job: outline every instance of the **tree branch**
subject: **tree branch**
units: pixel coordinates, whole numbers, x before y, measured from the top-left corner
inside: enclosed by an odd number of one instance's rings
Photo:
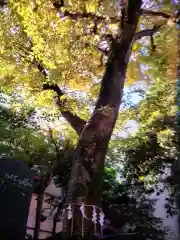
[[[71,112],[67,110],[63,110],[63,108],[62,107],[65,102],[60,100],[60,97],[64,95],[65,93],[61,90],[57,84],[50,84],[44,83],[42,87],[44,91],[45,90],[53,90],[57,95],[57,99],[56,103],[62,115],[71,125],[79,136],[83,128],[86,123],[86,121],[85,121],[76,115]],[[28,61],[35,66],[36,66],[39,71],[43,76],[46,81],[48,78],[48,72],[43,65],[43,63],[37,59],[34,58],[33,61],[29,61],[27,58],[26,61]],[[19,48],[18,49],[23,51],[25,54],[26,55],[21,55],[21,57],[26,58],[24,57],[28,56],[29,52],[32,52],[32,43],[30,42],[31,47],[30,48],[30,49],[20,47],[22,48],[17,47]],[[20,51],[19,54],[20,55]]]
[[[86,121],[82,119],[78,116],[74,114],[68,110],[64,110],[62,107],[64,103],[64,101],[61,101],[60,98],[61,97],[65,94],[64,93],[59,87],[57,84],[54,84],[44,83],[42,87],[43,87],[43,90],[53,90],[57,95],[57,99],[56,104],[58,107],[62,115],[70,124],[77,133],[79,136],[81,132],[86,123]],[[47,71],[46,70],[41,62],[37,62],[37,60],[35,60],[34,63],[35,65],[42,74],[44,77],[44,79],[47,79],[48,77]]]
[[[33,64],[36,66],[39,71],[40,72],[41,72],[44,78],[47,79],[48,77],[47,71],[46,70],[43,66],[41,62],[39,62],[36,60],[34,60]]]
[[[173,16],[169,14],[164,12],[158,11],[157,12],[155,11],[144,9],[142,9],[142,13],[140,14],[145,15],[157,16],[162,17],[168,19],[173,18]]]
[[[62,116],[66,119],[77,133],[79,136],[81,132],[86,123],[86,121],[82,119],[78,116],[67,110],[64,110],[62,107],[62,106],[64,103],[64,102],[60,100],[60,97],[64,95],[64,93],[59,87],[57,84],[50,84],[47,83],[43,84],[43,90],[52,90],[56,93],[58,98],[57,99],[56,103],[61,112]]]
[[[170,19],[175,23],[179,23],[180,21],[180,10],[178,10],[173,14],[175,15],[172,15],[168,13],[160,11],[155,11],[144,9],[142,9],[141,14],[142,15],[158,16],[164,18],[168,20]]]
[[[97,23],[97,22],[105,20],[106,22],[107,20],[107,18],[103,16],[94,14],[89,12],[80,12],[72,13],[66,10],[64,11],[61,10],[61,7],[56,7],[59,5],[57,4],[53,4],[54,8],[58,11],[60,18],[67,17],[72,18],[70,19],[75,20],[85,18],[89,18],[93,20],[93,21]],[[110,19],[112,23],[116,23],[120,20],[116,15],[115,17],[111,17],[108,19]]]
[[[59,9],[64,6],[64,1],[63,0],[57,1],[59,0],[53,2],[53,6],[57,9]]]
[[[150,36],[151,49],[153,53],[154,51],[155,53],[156,47],[155,43],[154,45],[154,40],[153,36]]]
[[[0,0],[0,7],[3,7],[7,5],[8,4],[6,0]]]
[[[59,144],[56,143],[56,141],[53,136],[53,131],[51,127],[48,128],[48,129],[50,140],[51,138],[51,141],[55,148],[56,152],[57,161],[61,160],[60,159],[60,148]]]
[[[152,37],[154,33],[158,31],[162,26],[163,25],[157,25],[159,26],[155,25],[152,29],[146,29],[136,33],[134,39],[134,41],[141,39],[142,37],[146,37],[147,36]]]

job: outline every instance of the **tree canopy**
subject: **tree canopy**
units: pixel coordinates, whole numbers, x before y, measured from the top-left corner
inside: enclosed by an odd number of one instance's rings
[[[62,104],[58,108],[62,108],[66,118],[69,111],[79,115],[82,119],[87,120],[90,115],[99,91],[101,78],[105,69],[107,56],[111,42],[111,38],[117,34],[119,22],[117,16],[118,6],[114,3],[107,1],[100,2],[96,1],[80,1],[76,2],[66,1],[61,7],[61,3],[49,1],[36,1],[18,2],[9,1],[9,6],[1,9],[1,89],[5,92],[13,96],[11,103],[15,109],[21,108],[35,108],[38,114],[54,115],[58,118],[56,108],[52,97],[58,90],[46,84],[50,83],[58,84]],[[151,79],[157,78],[157,73],[161,75],[165,70],[173,80],[175,79],[177,51],[175,40],[175,27],[167,22],[161,31],[157,33],[154,40],[157,50],[150,58],[151,50],[149,46],[149,41],[143,39],[134,43],[132,56],[128,66],[126,85],[134,84],[138,81],[144,79],[144,84],[148,85]],[[152,16],[147,15],[146,18],[142,18],[137,29],[153,28],[154,24],[160,26],[167,20],[159,16]],[[154,1],[154,9],[166,11],[168,16],[178,6],[173,2],[167,1],[160,5],[158,1]],[[168,64],[160,71],[154,71],[153,64],[157,69],[157,64],[162,66],[167,62]],[[148,70],[142,69],[148,66]],[[165,40],[167,44],[163,44]]]
[[[107,0],[101,1],[93,0],[81,1],[61,1],[45,0],[19,1],[10,0],[1,4],[0,27],[0,57],[1,63],[0,74],[2,101],[0,121],[0,153],[13,155],[29,162],[48,165],[63,156],[66,173],[61,180],[67,182],[70,161],[71,174],[66,202],[77,201],[82,198],[89,204],[99,204],[101,188],[100,180],[104,171],[104,160],[106,155],[106,166],[112,164],[124,169],[120,172],[132,186],[132,181],[144,183],[149,176],[156,176],[166,167],[168,163],[173,164],[177,157],[176,114],[176,71],[178,46],[176,23],[180,20],[177,12],[179,1],[139,1],[111,1]],[[127,125],[134,123],[133,133],[127,134],[126,139],[120,135]],[[68,141],[73,154],[72,158],[61,154]],[[113,189],[115,195],[124,190],[114,181],[115,185]],[[123,89],[128,89],[127,93],[123,95]]]

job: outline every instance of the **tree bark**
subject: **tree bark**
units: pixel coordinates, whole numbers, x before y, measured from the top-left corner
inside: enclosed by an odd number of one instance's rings
[[[41,178],[40,183],[40,193],[38,195],[37,202],[36,213],[35,226],[33,240],[38,240],[39,238],[40,227],[41,221],[41,216],[43,203],[44,193],[44,178]]]
[[[141,0],[132,1],[128,1],[127,15],[124,24],[124,28],[117,38],[113,40],[112,44],[111,53],[110,53],[105,73],[101,83],[101,87],[98,99],[93,113],[90,119],[84,127],[80,135],[79,141],[73,161],[72,169],[66,201],[67,204],[72,203],[79,203],[83,202],[89,205],[100,205],[100,201],[102,184],[101,180],[103,172],[105,157],[113,129],[117,119],[122,98],[125,78],[128,63],[131,52],[131,49],[141,11]],[[73,229],[73,233],[77,234],[81,233],[81,219],[79,211],[75,211],[74,214]],[[93,232],[93,226],[91,222],[92,221],[84,220],[84,231],[89,234]],[[66,219],[63,225],[63,232],[70,232],[70,228],[71,226]],[[91,218],[92,212],[91,214],[92,208],[86,208],[86,214]]]

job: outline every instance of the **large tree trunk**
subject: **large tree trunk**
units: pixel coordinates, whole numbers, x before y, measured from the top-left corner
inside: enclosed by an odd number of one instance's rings
[[[79,203],[83,202],[90,205],[100,205],[101,189],[102,185],[101,180],[103,172],[105,157],[113,129],[117,119],[122,97],[126,71],[131,51],[132,44],[140,15],[141,0],[132,0],[128,2],[128,6],[126,10],[127,17],[124,23],[124,28],[117,38],[113,40],[111,52],[108,61],[106,71],[102,80],[99,96],[92,116],[83,129],[80,135],[79,140],[74,158],[67,196],[66,203]],[[81,233],[81,218],[78,211],[74,211],[73,233]],[[93,228],[91,221],[84,221],[84,229],[86,233],[91,233]],[[70,224],[67,224],[66,220],[63,227],[65,232],[70,232]],[[90,216],[92,209],[86,209],[86,214]]]

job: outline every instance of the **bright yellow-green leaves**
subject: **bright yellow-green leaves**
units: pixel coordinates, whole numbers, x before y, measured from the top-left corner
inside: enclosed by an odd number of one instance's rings
[[[109,148],[109,156],[114,161],[121,162],[125,167],[125,172],[131,172],[138,175],[138,180],[145,182],[152,182],[153,184],[157,181],[157,177],[154,179],[150,178],[157,175],[163,164],[169,163],[173,163],[177,156],[176,140],[177,134],[175,127],[175,122],[177,110],[176,96],[177,92],[176,78],[177,70],[177,32],[174,26],[165,25],[159,32],[154,35],[154,44],[157,46],[155,52],[152,52],[150,42],[147,37],[133,45],[133,49],[132,57],[134,53],[137,55],[137,59],[129,63],[127,75],[128,76],[127,85],[129,81],[133,82],[133,77],[134,75],[137,82],[137,69],[138,62],[143,69],[143,74],[140,79],[144,79],[144,85],[147,89],[144,97],[137,105],[127,109],[123,109],[120,113]],[[135,132],[124,139],[119,133],[130,119],[137,121],[138,125],[134,130]],[[159,23],[163,21],[155,17],[148,17],[142,20],[144,27],[153,27],[154,23]],[[134,99],[130,99],[133,103]]]
[[[53,102],[50,98],[48,93],[42,91],[42,85],[44,81],[48,81],[51,83],[56,83],[63,89],[70,91],[81,91],[95,94],[91,89],[93,84],[92,75],[101,78],[104,69],[100,65],[100,52],[96,49],[100,39],[98,34],[95,35],[87,34],[88,29],[92,29],[95,23],[89,18],[73,20],[67,17],[61,18],[58,11],[54,8],[51,1],[15,1],[11,0],[9,3],[9,10],[1,15],[1,25],[2,29],[0,33],[0,39],[2,43],[0,50],[1,66],[0,72],[1,80],[1,87],[6,93],[11,92],[18,92],[23,95],[21,103],[14,98],[12,108],[16,109],[20,108],[22,103],[43,109],[42,112],[47,111],[51,113],[58,110],[54,106]],[[66,10],[75,13],[75,11],[83,12],[85,7],[87,12],[96,12],[97,8],[97,1],[77,2],[70,2],[66,4]],[[71,108],[72,112],[81,113],[83,118],[88,118],[88,112],[87,103],[80,102],[76,99],[66,104],[67,109]],[[35,63],[41,62],[44,67],[48,72],[49,78],[45,80],[43,76],[38,70]]]
[[[164,130],[163,130],[158,133],[157,134],[158,140],[160,144],[160,146],[169,149],[167,148],[172,148],[173,144],[173,140],[175,135],[175,133],[172,129],[168,128]]]
[[[86,2],[85,0],[85,4],[87,11],[87,12],[94,13],[96,13],[98,9],[99,6],[97,5],[99,5],[97,1],[95,0],[91,1],[93,0],[87,0]]]
[[[142,181],[144,181],[145,177],[143,176],[139,176],[139,180]]]
[[[115,8],[115,4],[108,1],[103,1],[102,6],[99,8],[99,2],[95,0],[81,1],[71,1],[65,2],[65,7],[63,9],[75,14],[77,12],[81,13],[84,12],[95,14],[103,17],[107,16],[107,20],[101,22],[98,26],[97,33],[88,35],[88,31],[92,31],[95,24],[93,18],[79,18],[73,21],[68,17],[60,18],[61,10],[57,11],[53,6],[52,1],[18,1],[11,0],[9,3],[9,12],[2,15],[2,21],[4,25],[4,30],[2,34],[2,40],[9,42],[2,51],[7,61],[7,56],[14,52],[11,60],[15,67],[16,71],[14,75],[23,68],[29,73],[27,79],[30,88],[40,87],[44,79],[35,71],[36,67],[33,63],[35,59],[42,62],[44,66],[50,73],[50,80],[73,90],[91,91],[92,73],[99,78],[102,78],[104,68],[100,64],[101,53],[96,49],[100,40],[100,32],[105,31],[104,33],[115,33],[114,29],[117,28],[117,24],[110,24],[108,17],[116,16]],[[23,75],[18,77],[19,81],[23,84],[24,79]],[[16,60],[19,57],[19,67]],[[33,75],[29,74],[33,69]]]
[[[140,69],[140,63],[136,58],[136,60],[129,62],[127,73],[127,79],[126,86],[129,86],[134,84],[139,80],[143,80],[144,77]]]
[[[57,83],[67,95],[68,102],[63,107],[79,115],[84,119],[88,119],[89,114],[93,107],[99,92],[100,84],[105,68],[100,62],[101,54],[97,47],[103,35],[109,33],[115,36],[118,30],[119,24],[109,19],[116,16],[116,2],[108,0],[102,1],[100,5],[98,0],[72,0],[64,1],[64,7],[58,10],[53,5],[53,1],[49,0],[28,1],[24,0],[17,1],[11,0],[8,3],[8,10],[4,11],[0,16],[0,57],[1,65],[0,74],[1,88],[7,93],[17,92],[22,95],[22,101],[17,101],[17,95],[12,102],[12,107],[16,110],[24,107],[30,105],[36,108],[43,113],[46,112],[53,114],[58,110],[53,101],[52,93],[42,91],[42,84],[46,81],[53,83]],[[168,103],[172,103],[174,98],[170,92],[174,94],[172,79],[175,73],[175,60],[176,56],[175,37],[175,30],[166,26],[155,38],[155,43],[157,47],[157,51],[150,57],[142,57],[142,47],[149,44],[148,40],[134,42],[132,49],[132,57],[129,63],[126,78],[126,85],[130,86],[141,80],[145,80],[146,75],[151,76],[156,82],[163,77],[169,78],[165,86],[160,87],[165,93],[160,99],[156,96],[151,102],[141,103],[142,111],[137,115],[144,125],[150,124],[158,117],[164,114],[167,110],[168,104],[163,100],[168,98]],[[77,17],[77,19],[72,19],[67,16],[63,17],[62,15],[65,10],[73,14],[95,14],[104,19],[98,22],[97,31],[93,32],[95,25],[94,19],[90,17]],[[158,24],[164,20],[157,17],[142,17],[139,25],[139,29],[141,24],[148,28],[152,27],[154,23]],[[120,114],[120,121],[117,125],[117,131],[123,126],[127,118],[131,118],[136,111],[127,111]],[[40,61],[48,73],[48,79],[44,79],[43,74],[39,72],[36,66]],[[146,72],[142,74],[141,66],[142,64],[150,66]],[[158,106],[154,101],[160,102],[162,106],[161,110],[157,110]],[[174,114],[175,107],[171,107],[169,114]],[[161,71],[158,70],[162,66]],[[74,93],[72,97],[70,93]]]

